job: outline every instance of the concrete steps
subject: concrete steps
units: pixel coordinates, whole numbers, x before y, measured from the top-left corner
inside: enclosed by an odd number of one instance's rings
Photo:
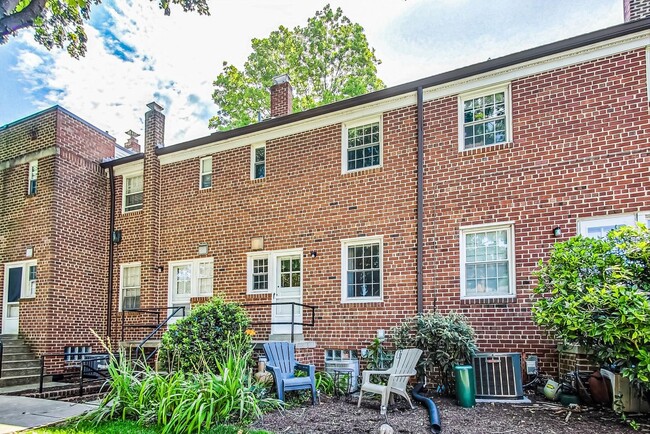
[[[18,335],[0,335],[0,340],[3,345],[2,363],[0,373],[0,394],[3,394],[3,388],[38,383],[40,379],[40,362],[34,355],[27,344]]]

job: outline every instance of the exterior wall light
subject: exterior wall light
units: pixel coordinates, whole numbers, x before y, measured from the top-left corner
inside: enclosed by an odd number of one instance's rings
[[[198,248],[198,255],[207,255],[208,253],[209,247],[207,243],[199,243]]]
[[[315,251],[311,251],[310,253],[310,257],[312,258],[316,258],[317,256],[317,251],[313,250]]]
[[[262,237],[255,237],[251,238],[251,250],[256,251],[265,249],[264,248],[264,238]]]
[[[111,235],[112,242],[115,244],[119,244],[122,240],[122,231],[120,230],[113,230],[113,231]]]
[[[553,229],[553,236],[556,237],[556,238],[561,236],[562,234],[562,229],[558,226]]]

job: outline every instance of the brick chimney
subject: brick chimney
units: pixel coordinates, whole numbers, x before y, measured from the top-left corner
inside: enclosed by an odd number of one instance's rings
[[[150,109],[145,114],[145,153],[150,152],[157,147],[162,147],[164,143],[165,115],[161,112],[165,109],[154,101],[146,105]]]
[[[628,22],[650,17],[650,0],[623,0],[624,4],[624,21]]]
[[[292,113],[292,88],[290,84],[290,79],[288,74],[283,74],[273,78],[273,84],[270,89],[271,103],[271,118],[281,117]]]
[[[124,147],[129,150],[130,150],[135,153],[140,153],[141,149],[140,145],[137,138],[141,135],[131,130],[130,130],[125,133],[129,136],[129,138],[125,144]]]

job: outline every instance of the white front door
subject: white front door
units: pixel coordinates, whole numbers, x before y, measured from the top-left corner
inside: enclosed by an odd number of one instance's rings
[[[179,310],[174,317],[178,318],[189,315],[192,283],[192,263],[183,263],[181,264],[171,266],[171,280],[170,284],[171,289],[170,300],[170,307],[185,307],[185,311]],[[170,315],[172,312],[168,312]]]
[[[5,271],[5,281],[3,303],[2,334],[18,334],[19,314],[19,303],[23,282],[23,265],[18,266],[6,266]]]
[[[276,258],[276,270],[275,289],[273,295],[273,303],[302,303],[302,255],[292,255],[290,256],[281,256]],[[298,305],[284,304],[275,304],[272,308],[272,321],[273,323],[271,333],[277,335],[291,335],[292,311],[294,324],[303,322],[302,307]],[[302,334],[302,325],[294,325],[293,334]]]

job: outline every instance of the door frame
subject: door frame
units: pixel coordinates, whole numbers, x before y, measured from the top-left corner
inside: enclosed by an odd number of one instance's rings
[[[279,285],[279,276],[280,272],[279,261],[284,258],[295,257],[299,257],[300,261],[300,275],[299,298],[298,303],[302,304],[304,295],[303,286],[304,264],[302,252],[302,249],[292,249],[294,250],[289,250],[269,252],[269,289],[272,296],[272,302],[275,302]],[[290,325],[277,325],[271,324],[271,334],[279,335],[290,334]],[[302,334],[302,325],[296,325],[294,331],[295,334]],[[271,306],[271,322],[273,322],[275,318],[274,309],[275,306]],[[283,333],[283,330],[278,330],[278,327],[289,327],[289,332]],[[304,319],[304,308],[301,314],[303,321]]]
[[[19,304],[19,314],[18,314],[16,331],[15,335],[19,333],[20,304],[20,300],[24,297],[25,292],[29,279],[29,267],[32,266],[37,265],[37,260],[33,259],[28,260],[4,263],[3,295],[2,300],[2,333],[7,335],[6,328],[8,296],[9,273],[9,269],[16,268],[22,268],[20,293]]]

